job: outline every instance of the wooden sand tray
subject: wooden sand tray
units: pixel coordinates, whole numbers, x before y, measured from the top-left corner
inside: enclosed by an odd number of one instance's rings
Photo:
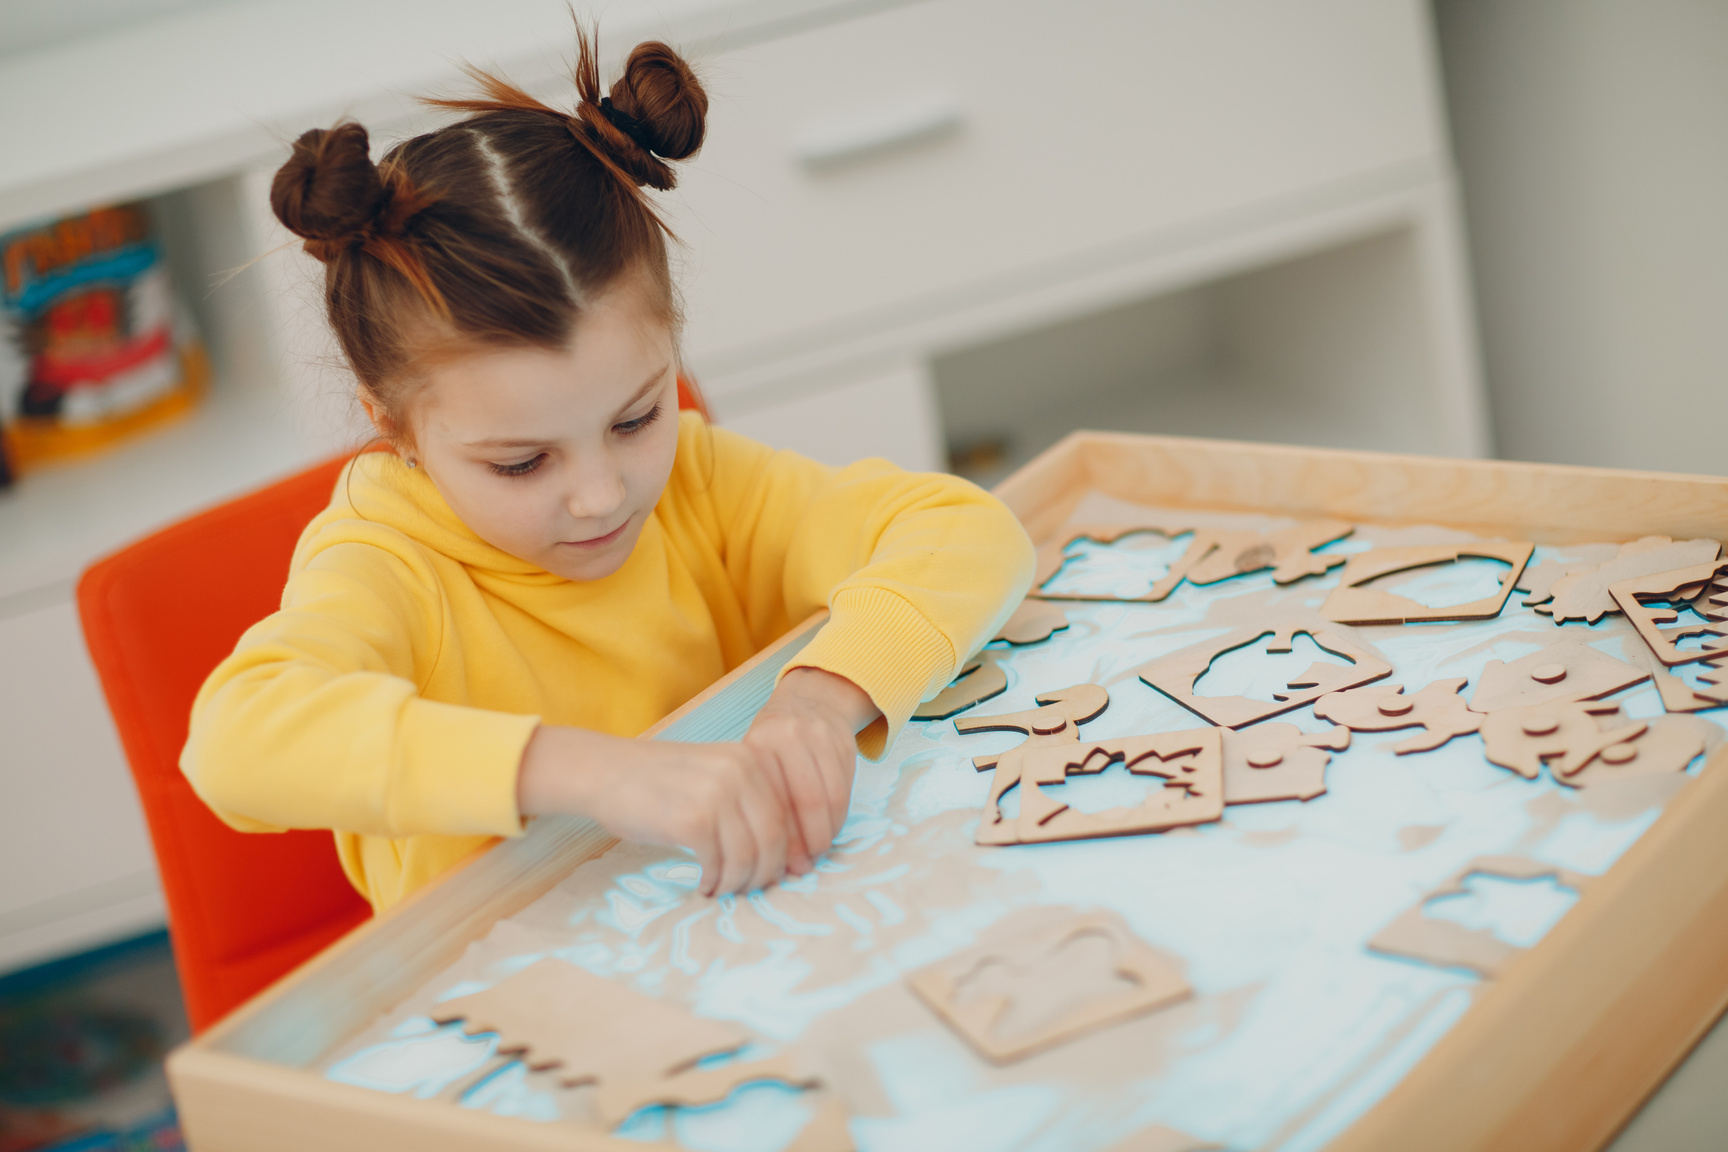
[[[1667,805],[1659,820],[1607,872],[1585,884],[1576,905],[1539,943],[1506,959],[1460,1019],[1391,1091],[1329,1146],[1334,1152],[1506,1149],[1535,1152],[1598,1148],[1606,1143],[1728,1005],[1728,788],[1728,753],[1721,753]],[[498,845],[342,941],[169,1058],[169,1073],[192,1152],[319,1149],[324,1152],[400,1147],[428,1151],[640,1148],[638,1142],[336,1083],[317,1071],[326,1056],[453,963],[467,947],[614,843],[591,822],[539,819],[524,837]],[[1553,544],[1640,541],[1658,532],[1678,541],[1728,538],[1728,479],[1390,455],[1079,432],[1047,451],[996,489],[1038,541],[1055,536],[1088,490],[1141,504],[1387,524],[1444,524],[1488,539]],[[776,672],[817,628],[820,618],[805,624],[654,728],[662,737],[696,741],[732,731],[765,700]],[[1374,709],[1357,722],[1370,731],[1389,730],[1406,715],[1436,740],[1454,723],[1451,686],[1405,711],[1391,681],[1352,688]],[[1544,661],[1581,680],[1596,671],[1559,657]]]

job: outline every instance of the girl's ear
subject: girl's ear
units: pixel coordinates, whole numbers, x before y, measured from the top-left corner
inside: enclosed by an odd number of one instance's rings
[[[383,406],[363,385],[357,391],[359,400],[369,421],[380,438],[393,443],[396,438],[396,428]]]

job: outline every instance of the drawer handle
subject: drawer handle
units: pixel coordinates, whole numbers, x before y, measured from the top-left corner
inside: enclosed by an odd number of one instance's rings
[[[938,96],[864,115],[834,120],[811,129],[800,136],[795,143],[795,155],[802,166],[812,170],[830,169],[858,161],[870,159],[904,147],[956,132],[962,126],[963,114],[958,102],[950,96]]]

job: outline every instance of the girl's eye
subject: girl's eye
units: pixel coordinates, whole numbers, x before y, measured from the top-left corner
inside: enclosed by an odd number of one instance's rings
[[[493,472],[501,476],[518,477],[525,476],[536,470],[546,460],[546,454],[542,453],[528,460],[512,464],[502,464],[492,463],[488,465]]]
[[[641,417],[614,425],[612,430],[622,436],[631,436],[643,430],[656,421],[662,415],[662,406],[657,403],[651,410]]]

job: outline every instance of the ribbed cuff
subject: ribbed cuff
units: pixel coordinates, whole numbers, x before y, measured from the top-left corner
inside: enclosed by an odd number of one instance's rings
[[[858,751],[871,761],[880,760],[934,683],[951,680],[956,657],[952,643],[901,596],[876,587],[845,588],[833,597],[830,620],[780,674],[797,667],[814,667],[845,677],[864,691],[884,717],[857,734]]]
[[[517,807],[517,779],[525,747],[541,720],[536,716],[512,714],[415,698],[407,702],[399,737],[399,759],[390,790],[389,824],[407,834],[514,836],[522,832],[522,823]]]

